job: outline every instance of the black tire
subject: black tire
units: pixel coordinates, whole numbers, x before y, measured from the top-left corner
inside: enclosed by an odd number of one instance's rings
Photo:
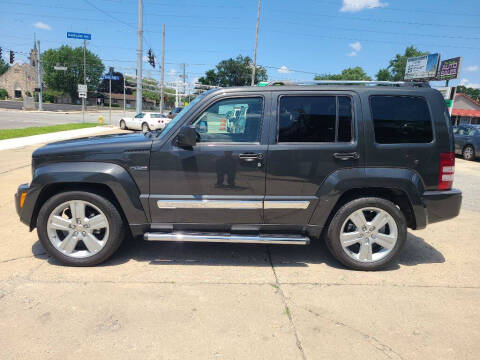
[[[113,255],[122,242],[127,232],[126,227],[118,210],[108,199],[99,195],[92,193],[80,191],[70,191],[57,194],[44,203],[39,212],[37,219],[37,232],[41,243],[46,250],[48,254],[61,263],[70,266],[91,266],[99,264],[103,262]],[[98,207],[105,215],[108,221],[109,227],[109,233],[104,247],[97,253],[89,257],[83,258],[78,258],[70,257],[62,253],[53,246],[48,237],[47,230],[47,222],[50,215],[55,208],[63,203],[72,200],[81,200],[86,201]]]
[[[465,160],[469,161],[473,161],[475,158],[475,150],[472,145],[469,145],[465,146],[462,152],[462,155]]]
[[[406,220],[400,209],[394,204],[386,199],[373,197],[357,198],[349,202],[342,206],[335,214],[328,227],[327,238],[325,239],[327,246],[331,253],[339,262],[352,269],[366,271],[372,271],[380,269],[388,265],[398,254],[406,241],[407,235],[407,229]],[[349,216],[354,212],[360,209],[371,207],[382,209],[387,212],[395,220],[398,230],[398,236],[397,241],[390,253],[380,260],[371,262],[362,262],[354,259],[347,255],[340,242],[340,237],[341,227]]]
[[[144,123],[146,122],[142,123],[142,124],[141,128],[143,132],[149,132],[150,130],[148,123]]]
[[[127,129],[126,124],[124,120],[121,120],[120,123],[120,129],[125,130]]]

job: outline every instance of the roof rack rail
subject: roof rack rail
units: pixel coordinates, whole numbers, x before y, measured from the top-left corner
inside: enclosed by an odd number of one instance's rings
[[[349,85],[347,84],[355,85],[378,86],[384,86],[407,87],[430,87],[428,82],[415,81],[417,82],[409,81],[374,81],[352,80],[318,80],[302,82],[287,80],[279,80],[277,81],[271,81],[267,86],[295,85],[301,85],[305,86],[312,85]]]

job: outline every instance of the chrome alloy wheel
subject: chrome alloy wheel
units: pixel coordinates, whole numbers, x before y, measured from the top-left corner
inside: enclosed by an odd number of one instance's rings
[[[343,249],[349,257],[357,261],[364,262],[373,262],[381,260],[389,254],[396,245],[398,236],[398,230],[397,225],[393,217],[387,211],[374,207],[370,207],[357,210],[347,217],[341,228],[340,241]]]
[[[86,201],[80,200],[71,200],[56,207],[49,216],[47,224],[47,229],[48,239],[56,249],[65,255],[74,258],[84,258],[92,256],[96,254],[103,249],[106,244],[109,234],[109,225],[108,220],[104,213],[96,206]]]

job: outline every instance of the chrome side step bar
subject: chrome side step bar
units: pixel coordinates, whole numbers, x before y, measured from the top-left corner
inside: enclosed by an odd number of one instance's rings
[[[310,243],[310,239],[304,236],[286,235],[249,235],[227,234],[203,233],[163,233],[156,232],[152,233],[144,233],[144,239],[148,241],[163,241],[186,242],[203,242],[226,243],[262,244],[276,244],[299,245],[307,245]]]

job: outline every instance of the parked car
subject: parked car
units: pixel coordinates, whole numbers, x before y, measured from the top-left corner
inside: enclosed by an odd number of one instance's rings
[[[169,112],[168,117],[172,119],[184,109],[184,107],[176,107],[174,108]]]
[[[392,262],[407,240],[407,229],[423,229],[429,224],[458,216],[462,198],[461,191],[453,189],[455,156],[453,133],[444,99],[438,91],[421,84],[397,84],[386,86],[337,85],[254,87],[230,88],[208,91],[200,95],[160,133],[117,134],[56,142],[37,149],[32,156],[32,182],[18,187],[15,202],[20,219],[32,230],[36,227],[40,241],[50,255],[61,263],[76,266],[96,265],[109,258],[128,234],[150,241],[229,242],[252,244],[306,245],[323,237],[333,256],[348,267],[360,270],[376,270]],[[238,108],[247,108],[241,131],[229,132],[221,121],[225,114]]]
[[[136,115],[133,117],[122,117],[119,122],[119,127],[122,129],[141,130],[145,132],[153,130],[162,129],[172,120],[163,114],[157,113],[144,112]]]
[[[474,160],[480,156],[480,125],[476,125],[462,124],[464,125],[455,126],[453,130],[455,142],[455,153],[463,156],[464,160]]]

